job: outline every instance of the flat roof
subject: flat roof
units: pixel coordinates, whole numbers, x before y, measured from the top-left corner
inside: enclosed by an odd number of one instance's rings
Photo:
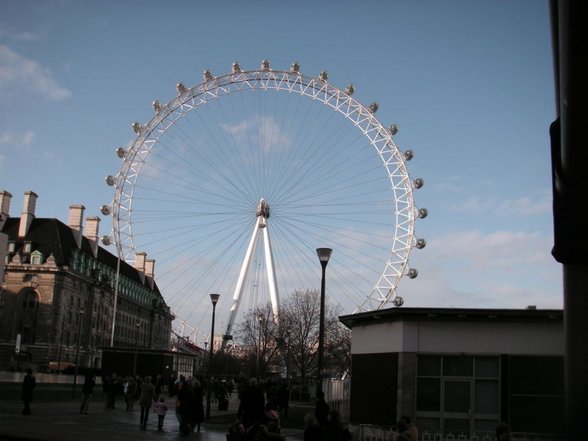
[[[522,309],[491,309],[469,308],[442,308],[420,307],[394,307],[385,309],[339,316],[339,320],[349,328],[360,325],[402,321],[433,321],[456,322],[462,321],[470,322],[563,322],[563,309],[537,309],[533,307]]]

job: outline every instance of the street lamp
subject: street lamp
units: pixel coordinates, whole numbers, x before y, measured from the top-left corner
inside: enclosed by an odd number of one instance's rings
[[[134,356],[133,361],[133,375],[134,379],[136,377],[137,363],[138,353],[138,349],[139,331],[141,324],[140,322],[136,322],[135,344]]]
[[[77,336],[75,361],[74,376],[73,382],[72,397],[75,398],[76,387],[77,383],[78,368],[79,354],[81,334],[82,319],[84,312],[83,310],[80,310],[78,320],[78,329]]]
[[[210,294],[210,298],[212,302],[213,307],[212,314],[212,319],[210,339],[209,365],[208,370],[208,388],[206,408],[206,419],[210,418],[211,397],[212,391],[212,363],[214,347],[213,343],[214,337],[215,317],[215,313],[216,305],[221,294]]]
[[[333,250],[329,248],[319,248],[316,250],[320,261],[322,269],[321,287],[320,310],[319,337],[318,359],[317,368],[317,392],[322,391],[322,374],[323,364],[324,342],[325,301],[325,277],[326,267]]]
[[[256,361],[256,375],[259,380],[261,377],[261,351],[262,337],[263,315],[260,313],[258,316],[258,325],[259,323],[258,332],[257,354]]]

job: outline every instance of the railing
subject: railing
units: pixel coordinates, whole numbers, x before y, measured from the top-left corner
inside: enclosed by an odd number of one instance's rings
[[[455,434],[451,433],[431,432],[424,431],[419,434],[419,441],[495,441],[495,434],[492,432],[482,432],[472,435],[468,435],[463,433]],[[354,432],[354,441],[395,441],[398,436],[397,432],[389,428],[383,428],[379,426],[367,425],[359,424]],[[564,438],[556,435],[513,432],[511,436],[512,441],[563,441]]]
[[[350,414],[350,382],[348,379],[344,380],[339,380],[331,379],[323,382],[323,389],[325,393],[325,397],[331,410],[338,410],[342,423],[348,423]]]

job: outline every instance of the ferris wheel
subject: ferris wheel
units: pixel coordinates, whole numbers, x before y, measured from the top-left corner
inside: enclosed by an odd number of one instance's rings
[[[320,271],[315,250],[324,246],[334,249],[329,265],[328,296],[348,314],[404,304],[396,290],[402,277],[415,278],[418,271],[408,265],[411,250],[425,247],[425,240],[415,236],[415,219],[427,217],[427,209],[415,207],[414,190],[422,187],[424,180],[411,178],[406,167],[413,151],[400,151],[394,143],[397,125],[384,126],[376,119],[377,102],[365,106],[354,98],[354,85],[341,89],[330,85],[326,71],[315,77],[303,76],[296,62],[287,70],[273,70],[265,59],[257,69],[245,70],[235,62],[229,75],[215,76],[205,69],[202,82],[190,88],[178,82],[175,97],[165,104],[153,101],[154,116],[146,123],[133,122],[134,140],[127,146],[115,150],[122,163],[119,172],[105,179],[115,189],[112,203],[101,207],[102,213],[112,215],[114,240],[119,258],[130,263],[140,251],[156,260],[156,282],[175,314],[200,329],[209,317],[209,293],[222,293],[217,312],[228,319],[221,323],[229,335],[239,312],[270,302],[276,314],[281,300],[296,291],[315,289]]]

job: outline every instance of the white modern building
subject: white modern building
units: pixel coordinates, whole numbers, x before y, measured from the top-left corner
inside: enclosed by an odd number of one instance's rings
[[[401,415],[409,415],[417,425],[421,434],[429,434],[431,439],[445,439],[449,436],[482,439],[492,433],[497,423],[504,421],[510,424],[514,432],[557,436],[563,431],[564,413],[564,341],[563,312],[559,310],[538,310],[532,306],[523,310],[501,309],[409,308],[403,307],[343,316],[339,319],[352,330],[352,370],[350,406],[350,424],[369,424],[381,427],[393,427]]]

